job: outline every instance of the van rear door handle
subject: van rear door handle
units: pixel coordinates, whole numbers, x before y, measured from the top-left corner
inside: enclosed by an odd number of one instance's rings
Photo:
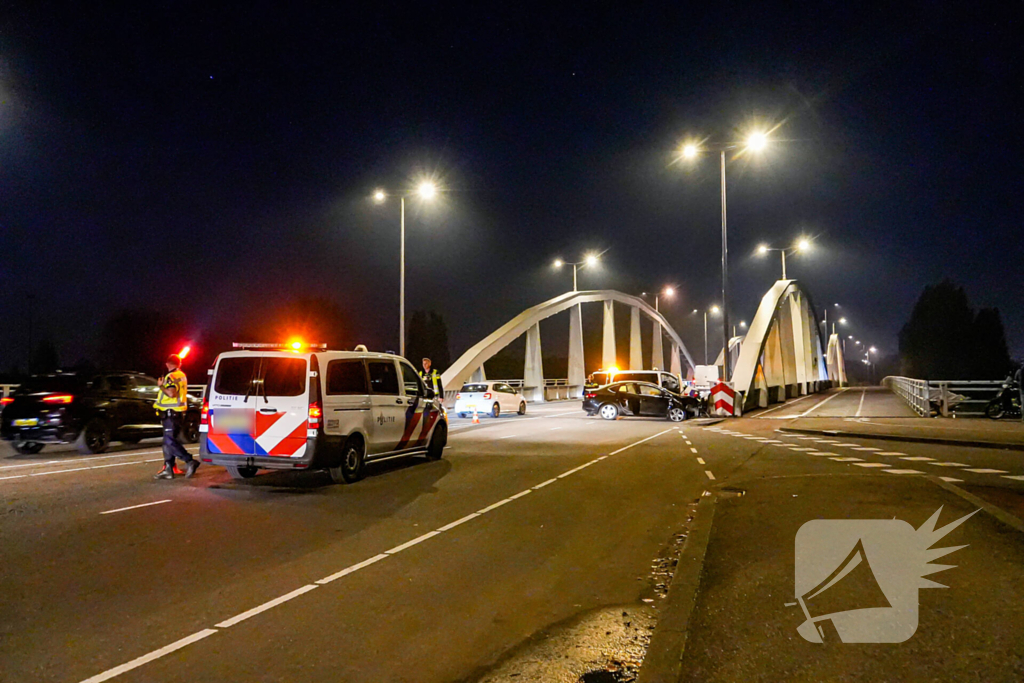
[[[400,405],[404,402],[403,401],[401,398],[399,398],[397,399],[396,400],[396,404]]]

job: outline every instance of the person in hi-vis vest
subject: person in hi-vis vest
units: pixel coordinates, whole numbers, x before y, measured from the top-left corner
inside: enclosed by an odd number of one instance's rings
[[[426,386],[434,391],[435,396],[439,399],[443,401],[444,397],[443,387],[440,374],[438,371],[431,368],[431,360],[428,358],[423,358],[422,361],[423,370],[420,375]]]
[[[187,408],[187,377],[180,369],[182,361],[178,355],[170,355],[166,362],[168,373],[159,383],[159,394],[154,406],[161,418],[163,429],[164,468],[154,477],[158,479],[174,479],[175,457],[182,459],[186,465],[185,477],[189,478],[193,476],[200,463],[184,448],[179,439],[184,415]]]

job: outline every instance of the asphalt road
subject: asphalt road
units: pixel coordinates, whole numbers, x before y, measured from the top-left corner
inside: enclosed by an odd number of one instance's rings
[[[610,422],[584,417],[577,404],[561,402],[475,425],[453,418],[450,447],[438,463],[411,457],[379,463],[356,485],[338,486],[322,473],[277,473],[235,483],[219,468],[202,466],[194,480],[154,481],[161,455],[147,445],[91,459],[48,450],[29,459],[0,450],[0,680],[21,681],[563,681],[576,681],[588,663],[621,659],[610,639],[642,641],[618,626],[649,629],[663,603],[657,567],[690,528],[695,502],[711,490],[716,509],[683,659],[682,680],[1022,680],[1024,536],[984,510],[948,536],[946,545],[970,545],[942,561],[958,567],[930,577],[951,588],[921,591],[919,633],[903,644],[867,645],[808,644],[796,632],[803,618],[794,602],[794,535],[806,520],[843,518],[904,519],[917,528],[941,505],[941,524],[977,509],[977,505],[941,486],[955,487],[993,509],[1024,516],[1024,453],[781,434],[789,422],[753,416],[706,426],[634,418]],[[786,409],[797,415],[828,397],[811,397]],[[586,648],[573,638],[593,623]],[[536,659],[545,657],[552,663],[537,674]],[[822,407],[846,404],[842,395]]]

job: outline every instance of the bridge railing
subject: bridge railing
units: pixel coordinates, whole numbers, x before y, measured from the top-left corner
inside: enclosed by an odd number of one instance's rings
[[[887,377],[882,380],[882,385],[888,388],[906,401],[918,414],[929,417],[933,408],[943,417],[948,417],[952,414],[962,417],[976,417],[984,415],[986,406],[1002,389],[1002,381],[980,380],[922,380],[903,377]]]

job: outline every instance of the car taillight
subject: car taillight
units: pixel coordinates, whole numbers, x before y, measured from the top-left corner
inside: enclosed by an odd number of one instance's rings
[[[483,396],[484,400],[488,400],[492,398],[492,394],[490,392],[486,392]]]
[[[13,397],[2,397],[4,398],[0,398],[0,406],[3,406],[11,403],[15,400],[14,399]]]
[[[51,395],[45,397],[42,399],[44,403],[53,404],[70,404],[73,400],[74,397],[71,395]]]
[[[209,406],[207,401],[204,401],[201,410],[201,415],[200,424],[208,426],[209,422]]]
[[[587,392],[584,396],[585,398],[590,399],[596,398],[596,394],[591,392]]]
[[[321,405],[317,402],[313,402],[309,404],[308,413],[308,429],[318,429],[322,415]]]

